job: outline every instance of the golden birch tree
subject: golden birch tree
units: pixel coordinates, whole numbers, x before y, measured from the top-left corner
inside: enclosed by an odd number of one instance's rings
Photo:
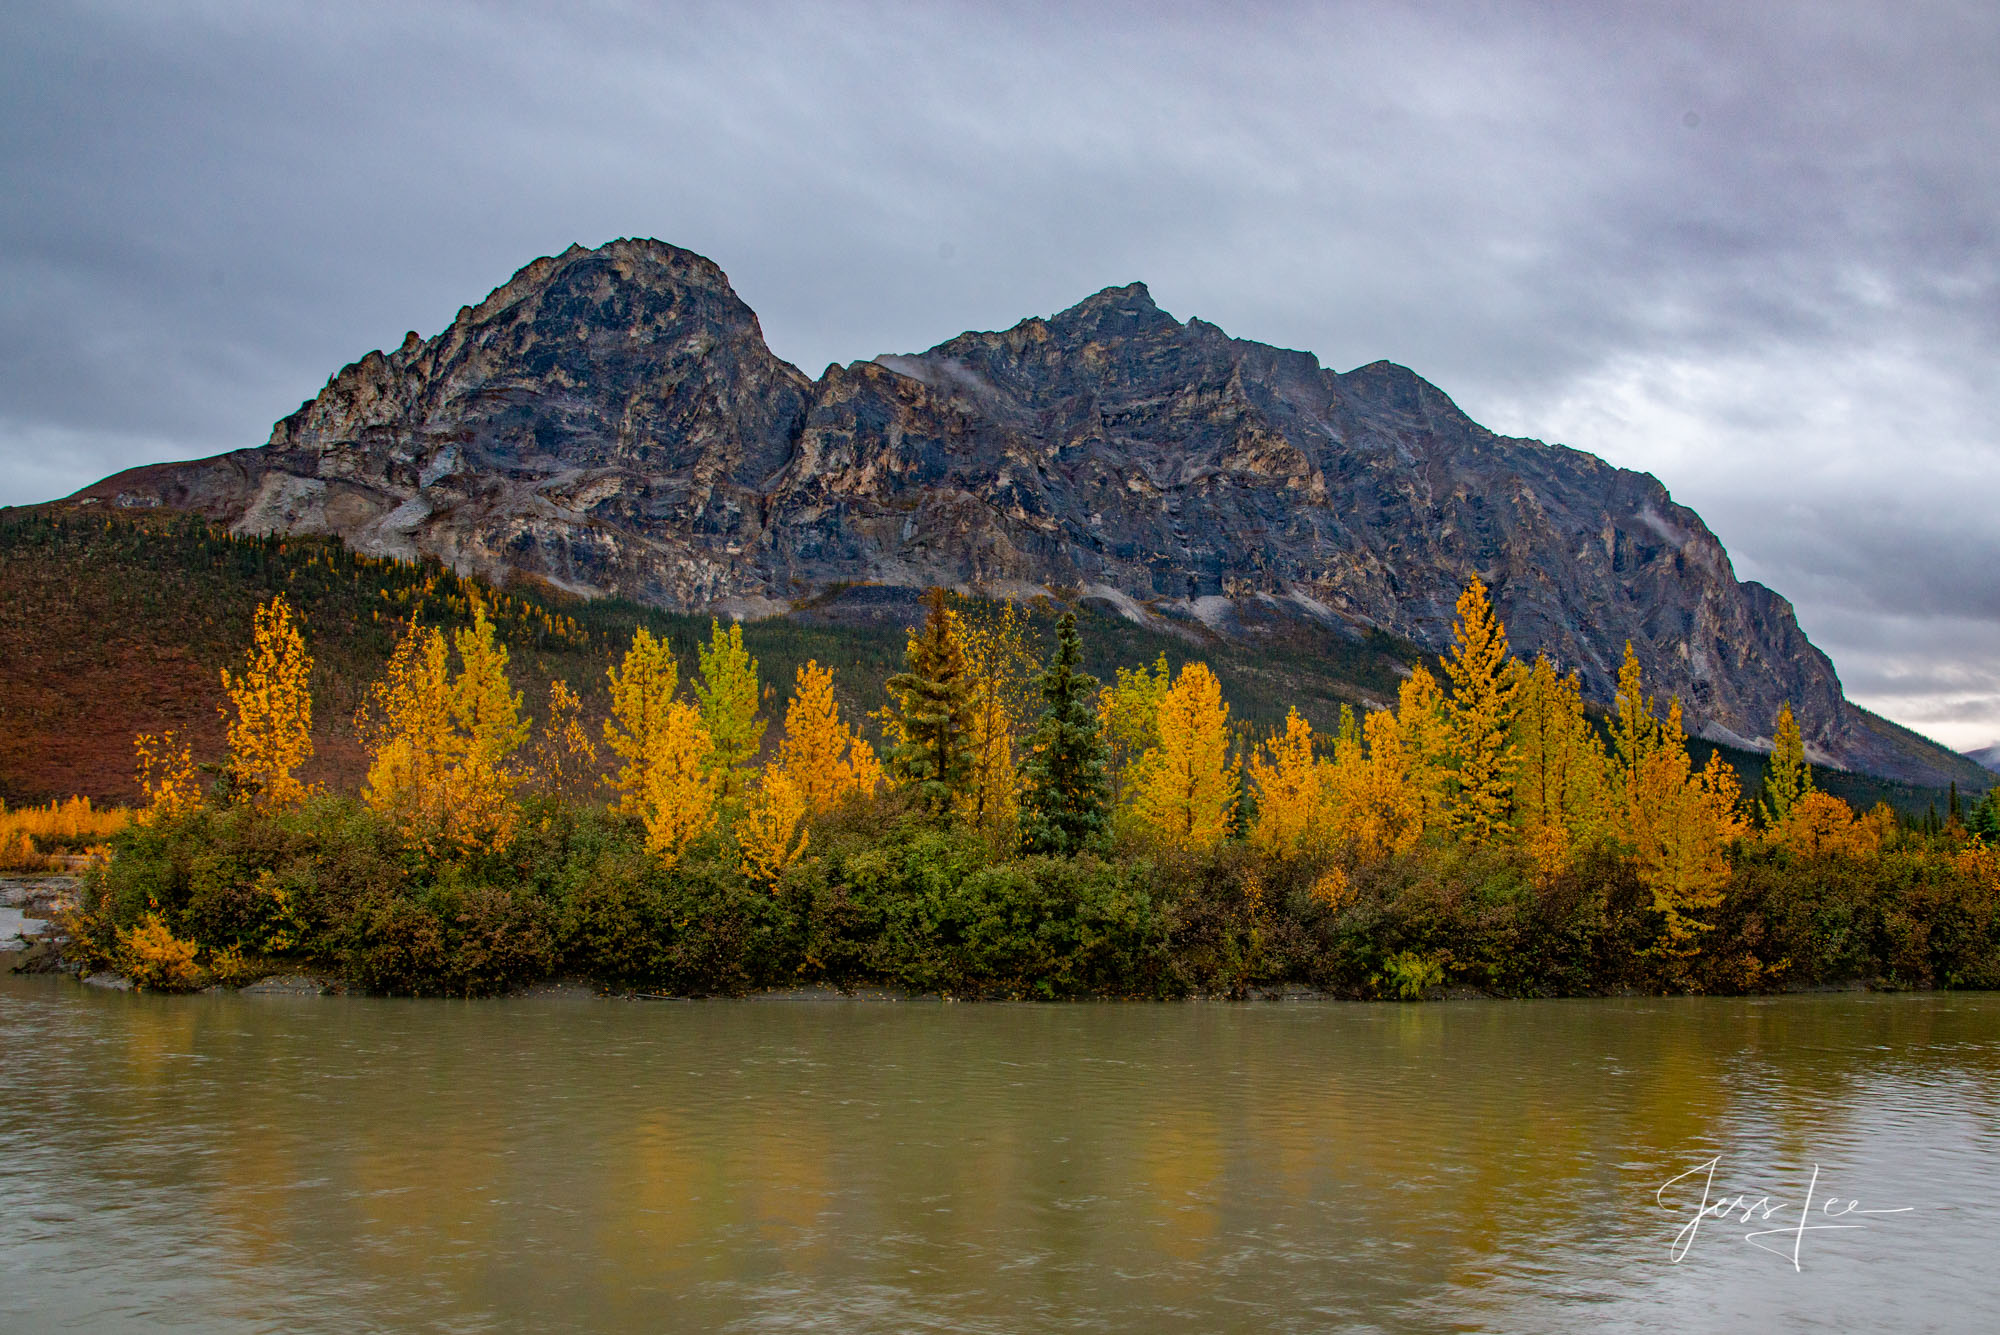
[[[677,862],[690,842],[714,824],[715,785],[711,776],[712,745],[695,706],[674,697],[679,671],[669,648],[641,626],[621,663],[609,670],[613,717],[605,723],[605,739],[623,763],[617,776],[618,811],[638,817],[645,829],[647,850],[669,868]]]
[[[785,731],[773,766],[785,772],[809,813],[827,812],[852,792],[872,796],[883,780],[882,768],[872,746],[842,721],[834,694],[832,672],[810,660],[797,670],[794,689],[786,708]]]
[[[136,778],[145,803],[134,819],[142,824],[173,820],[198,808],[201,803],[200,787],[189,744],[175,732],[167,731],[159,734],[140,734],[134,738]]]
[[[313,755],[309,680],[313,666],[288,600],[280,593],[258,607],[253,617],[253,640],[240,676],[223,669],[220,678],[232,706],[221,711],[227,723],[229,787],[233,800],[272,809],[294,806],[307,795],[295,772]]]
[[[1463,840],[1483,845],[1506,827],[1515,759],[1509,748],[1512,706],[1517,687],[1517,668],[1510,662],[1504,628],[1494,612],[1485,585],[1475,573],[1458,603],[1453,645],[1443,664],[1453,688],[1444,711],[1453,765],[1448,794],[1447,821]]]
[[[1606,833],[1608,814],[1608,759],[1584,709],[1579,678],[1574,672],[1559,677],[1546,656],[1538,656],[1533,668],[1523,677],[1517,697],[1513,728],[1513,749],[1519,760],[1514,786],[1515,814],[1523,846],[1541,877],[1548,878],[1569,867],[1577,851]]]
[[[1238,793],[1238,774],[1230,755],[1228,706],[1221,698],[1220,684],[1205,663],[1186,664],[1161,701],[1157,713],[1158,745],[1144,757],[1136,807],[1139,818],[1165,842],[1174,847],[1201,851],[1219,844],[1227,834]]]

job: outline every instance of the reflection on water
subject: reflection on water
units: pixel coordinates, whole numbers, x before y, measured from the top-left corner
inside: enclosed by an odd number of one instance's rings
[[[0,1324],[9,1330],[836,1330],[1987,1329],[2000,1294],[2000,995],[1379,1005],[971,1006],[850,1002],[634,1003],[576,999],[465,1003],[102,994],[53,980],[0,980]],[[1748,1225],[1710,1219],[1678,1266],[1667,1249],[1684,1216],[1654,1203],[1659,1184],[1717,1154],[1716,1191],[1799,1201],[1816,1162],[1823,1195],[1912,1211],[1801,1238],[1801,1266],[1741,1242]]]

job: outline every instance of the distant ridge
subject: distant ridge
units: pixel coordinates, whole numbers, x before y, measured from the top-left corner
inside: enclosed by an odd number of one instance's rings
[[[1232,338],[1215,325],[1162,312],[1142,283],[1107,288],[1057,315],[807,376],[770,353],[756,318],[711,260],[655,240],[623,240],[535,260],[432,338],[415,335],[343,368],[258,448],[122,473],[77,493],[70,505],[191,510],[246,533],[333,534],[368,555],[427,556],[494,579],[523,574],[583,596],[615,594],[673,610],[778,616],[843,584],[946,585],[1004,596],[1045,591],[1095,601],[1134,620],[1252,639],[1289,620],[1359,635],[1375,628],[1435,650],[1448,642],[1456,596],[1475,572],[1491,586],[1516,648],[1580,673],[1590,699],[1608,704],[1626,642],[1634,644],[1655,693],[1681,699],[1692,731],[1732,746],[1764,747],[1781,704],[1791,701],[1816,761],[1928,785],[1977,774],[1961,757],[1847,703],[1832,664],[1799,630],[1790,603],[1758,583],[1737,581],[1720,541],[1657,481],[1573,449],[1493,435],[1411,370],[1385,361],[1337,374],[1308,354]]]

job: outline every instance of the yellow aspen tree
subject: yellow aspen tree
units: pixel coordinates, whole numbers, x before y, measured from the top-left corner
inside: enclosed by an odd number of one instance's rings
[[[1824,791],[1808,790],[1788,807],[1785,816],[1767,832],[1770,842],[1802,859],[1831,858],[1855,859],[1870,857],[1880,852],[1883,830],[1878,822],[1858,818],[1846,802]]]
[[[695,707],[681,700],[669,701],[663,724],[645,760],[638,812],[646,831],[646,849],[667,868],[676,864],[691,841],[712,827],[715,815],[715,789],[710,770],[711,743]]]
[[[959,603],[956,625],[964,653],[970,697],[970,775],[967,789],[959,801],[960,810],[969,825],[989,835],[998,844],[1011,846],[1018,823],[1022,779],[1013,757],[1031,707],[1037,658],[1026,617],[1011,600],[996,607]]]
[[[1607,816],[1608,761],[1600,741],[1585,712],[1577,674],[1558,676],[1547,657],[1541,655],[1523,678],[1517,697],[1512,742],[1519,761],[1514,784],[1515,813],[1522,843],[1538,873],[1546,879],[1569,867],[1577,850],[1603,835]]]
[[[803,857],[810,840],[805,818],[811,813],[808,798],[786,768],[775,764],[766,767],[736,829],[743,873],[751,882],[774,887],[785,870]]]
[[[1416,812],[1419,830],[1437,828],[1446,823],[1446,790],[1452,774],[1452,736],[1445,697],[1435,677],[1421,664],[1400,685],[1394,718],[1395,764],[1407,793],[1397,800]],[[1371,753],[1376,735],[1390,736],[1384,723],[1367,732]],[[1388,769],[1379,776],[1386,782]]]
[[[1612,729],[1614,760],[1621,800],[1629,808],[1636,792],[1636,775],[1647,758],[1661,743],[1661,731],[1653,700],[1644,694],[1643,675],[1632,646],[1628,639],[1618,680]]]
[[[453,698],[448,645],[440,630],[415,626],[398,642],[383,680],[376,683],[358,722],[371,757],[362,797],[371,808],[391,819],[405,838],[433,849],[447,824],[451,796],[450,780],[463,746],[452,719]]]
[[[1218,845],[1227,833],[1238,793],[1238,773],[1231,759],[1227,704],[1222,700],[1220,684],[1205,663],[1186,664],[1160,702],[1157,717],[1159,744],[1145,757],[1136,806],[1140,820],[1171,846],[1200,851]]]
[[[549,796],[566,803],[579,804],[594,798],[600,782],[597,751],[581,719],[581,700],[561,678],[550,681],[547,714],[538,734],[531,768],[538,786]]]
[[[1113,812],[1129,807],[1139,787],[1141,760],[1158,745],[1157,715],[1160,701],[1169,689],[1171,674],[1166,656],[1163,652],[1153,667],[1117,668],[1114,683],[1103,688],[1098,698],[1098,713],[1105,737],[1107,775],[1110,786],[1110,802]]]
[[[712,619],[710,643],[698,646],[699,674],[693,686],[704,726],[713,744],[710,764],[720,811],[731,815],[741,807],[751,781],[751,764],[759,750],[769,721],[758,717],[760,691],[757,660],[745,650],[741,624],[733,622],[726,632]]]
[[[1447,822],[1466,842],[1484,844],[1506,827],[1515,761],[1509,745],[1512,708],[1518,684],[1518,669],[1509,658],[1505,631],[1491,605],[1486,588],[1476,573],[1459,599],[1453,646],[1443,663],[1453,689],[1444,709],[1453,767],[1448,790]]]
[[[223,669],[220,677],[235,714],[222,710],[228,728],[228,773],[233,800],[266,808],[293,807],[307,795],[295,772],[313,755],[309,680],[313,665],[287,599],[280,593],[261,605],[253,616],[253,641],[240,676]]]
[[[612,717],[603,723],[604,739],[622,763],[614,782],[620,798],[615,808],[622,814],[641,815],[647,784],[647,767],[654,762],[673,705],[679,670],[669,648],[642,626],[635,629],[633,640],[620,664],[609,669]]]
[[[1336,840],[1348,848],[1358,862],[1375,860],[1413,848],[1425,828],[1425,799],[1422,786],[1412,775],[1411,754],[1402,720],[1395,711],[1383,710],[1369,714],[1357,734],[1344,716],[1342,733],[1336,740],[1333,760],[1326,772],[1327,819]]]
[[[451,716],[460,737],[458,762],[451,777],[452,797],[447,826],[450,838],[465,851],[497,849],[512,836],[516,814],[513,797],[519,779],[510,762],[527,737],[530,725],[521,712],[521,695],[511,688],[507,673],[510,653],[498,639],[482,599],[473,601],[474,625],[458,630],[454,637],[460,665],[452,690]]]
[[[785,734],[772,767],[783,770],[809,812],[827,812],[850,793],[874,794],[883,779],[881,766],[872,746],[842,721],[834,694],[832,672],[810,660],[797,670],[794,689],[786,709]]]
[[[171,821],[198,808],[201,801],[199,784],[189,744],[174,731],[158,734],[140,734],[134,738],[137,783],[144,797],[144,806],[135,818],[140,823]]]
[[[1312,833],[1321,807],[1322,769],[1315,759],[1311,726],[1294,707],[1288,711],[1285,726],[1252,755],[1247,769],[1257,797],[1258,815],[1251,833],[1251,843],[1268,853],[1281,854],[1302,851]]]
[[[1663,937],[1655,952],[1672,959],[1698,954],[1700,936],[1709,926],[1702,916],[1719,905],[1730,874],[1728,850],[1745,832],[1737,777],[1715,751],[1702,771],[1692,773],[1678,701],[1673,701],[1665,724],[1658,726],[1632,780],[1632,793],[1626,805],[1640,882],[1651,894],[1653,908],[1663,916]]]

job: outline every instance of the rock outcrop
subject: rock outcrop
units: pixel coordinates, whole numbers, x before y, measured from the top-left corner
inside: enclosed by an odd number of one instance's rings
[[[771,353],[751,312],[710,260],[656,241],[624,240],[534,261],[440,334],[348,365],[257,449],[122,473],[80,493],[73,502],[191,509],[248,531],[330,533],[371,554],[435,557],[493,577],[522,572],[583,594],[617,594],[677,609],[769,616],[837,582],[956,585],[1009,594],[1046,588],[1105,599],[1132,615],[1193,617],[1223,631],[1280,613],[1351,631],[1378,627],[1434,648],[1448,643],[1454,599],[1474,571],[1492,587],[1516,648],[1581,672],[1590,698],[1609,701],[1626,641],[1634,644],[1658,694],[1680,696],[1692,728],[1716,740],[1758,746],[1786,699],[1805,722],[1816,759],[1922,782],[1941,772],[1920,741],[1847,704],[1831,662],[1805,638],[1784,598],[1736,578],[1720,541],[1657,481],[1571,449],[1493,435],[1411,370],[1384,361],[1336,374],[1308,354],[1232,338],[1214,325],[1161,312],[1141,284],[1106,289],[1064,312],[992,333],[968,333],[923,353],[830,367],[816,383]]]

